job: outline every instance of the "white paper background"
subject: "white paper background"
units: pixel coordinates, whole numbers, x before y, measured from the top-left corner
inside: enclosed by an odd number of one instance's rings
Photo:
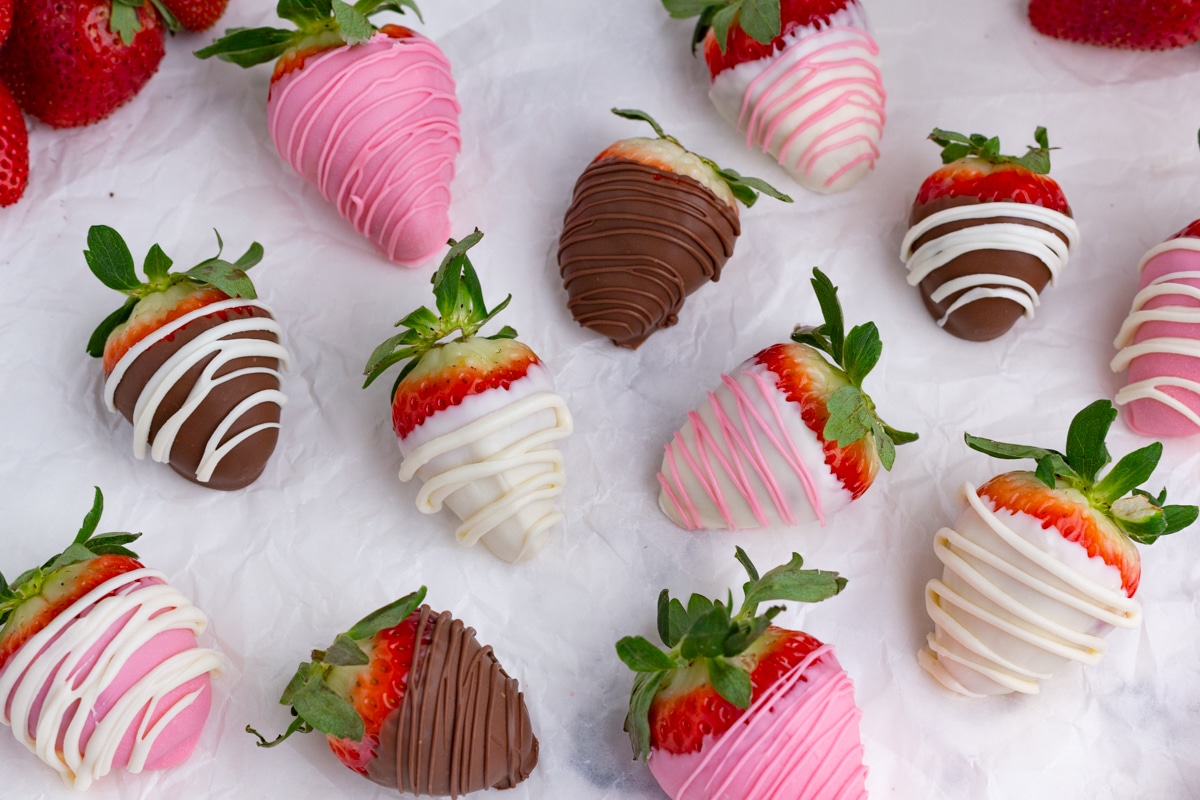
[[[90,791],[93,798],[387,797],[393,794],[345,771],[315,735],[263,752],[242,729],[282,730],[289,718],[276,700],[297,662],[366,612],[425,583],[431,603],[468,621],[522,684],[542,747],[539,768],[506,798],[604,800],[662,797],[620,729],[632,676],[614,656],[613,643],[625,633],[653,635],[657,591],[720,593],[744,580],[732,552],[741,543],[764,570],[800,550],[810,566],[840,570],[851,582],[842,596],[783,618],[832,643],[855,682],[873,798],[1200,797],[1199,533],[1193,530],[1144,549],[1142,630],[1114,633],[1100,666],[1063,669],[1038,696],[967,700],[943,692],[915,664],[928,627],[921,590],[941,570],[931,548],[933,530],[954,519],[957,487],[1006,468],[964,447],[962,432],[1061,448],[1070,416],[1092,400],[1115,394],[1111,341],[1130,304],[1139,255],[1197,215],[1199,50],[1127,54],[1056,42],[1033,33],[1017,0],[869,2],[885,65],[889,117],[877,172],[846,195],[809,195],[724,124],[706,99],[707,70],[687,52],[692,23],[670,20],[655,0],[425,0],[426,27],[455,65],[464,134],[452,209],[454,233],[487,232],[473,255],[491,302],[515,295],[504,317],[551,367],[576,419],[576,432],[562,444],[568,471],[565,529],[534,562],[514,567],[454,543],[449,513],[427,517],[414,510],[415,486],[401,484],[384,382],[361,391],[361,365],[395,320],[429,300],[431,265],[413,272],[388,264],[276,156],[264,123],[269,71],[190,57],[211,35],[179,35],[144,93],[102,124],[66,132],[31,123],[32,177],[26,198],[0,214],[3,284],[0,290],[1,567],[10,577],[66,546],[100,484],[109,501],[101,529],[145,531],[137,550],[211,616],[205,640],[229,657],[212,716],[193,759],[171,772],[109,776]],[[228,495],[187,484],[165,466],[133,459],[129,425],[102,407],[100,365],[83,352],[90,331],[121,299],[90,276],[82,257],[87,227],[102,222],[122,231],[138,258],[156,241],[184,267],[213,254],[215,226],[235,256],[256,239],[267,249],[254,281],[285,327],[293,358],[280,445],[261,480]],[[655,476],[663,444],[723,372],[818,314],[807,280],[815,264],[834,277],[851,322],[875,319],[886,342],[882,362],[866,384],[890,424],[922,433],[868,494],[823,528],[684,534],[657,511]],[[767,199],[743,214],[743,235],[721,281],[689,298],[677,327],[655,335],[637,352],[614,348],[570,320],[554,257],[562,219],[578,174],[611,141],[647,131],[607,113],[613,105],[646,109],[691,149],[781,186],[797,199],[789,207]],[[911,198],[939,155],[925,137],[933,126],[1000,134],[1007,152],[1022,152],[1037,124],[1049,127],[1055,167],[1083,236],[1059,286],[1046,291],[1039,315],[994,343],[964,343],[937,330],[896,258]],[[5,733],[0,736],[0,797],[17,799],[75,796]],[[1152,488],[1168,485],[1176,502],[1200,502],[1197,438],[1169,442]],[[236,0],[220,26],[272,24],[268,0]],[[1120,454],[1146,443],[1118,422],[1109,445]]]

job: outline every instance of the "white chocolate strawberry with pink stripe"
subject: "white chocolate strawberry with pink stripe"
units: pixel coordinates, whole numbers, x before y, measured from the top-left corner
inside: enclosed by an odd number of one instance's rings
[[[790,342],[772,345],[744,362],[711,393],[703,406],[689,413],[687,422],[667,446],[658,479],[661,487],[659,505],[672,521],[685,529],[739,529],[824,521],[870,488],[880,465],[891,470],[897,445],[915,440],[918,435],[889,428],[876,414],[873,401],[860,389],[863,380],[878,360],[882,347],[875,324],[858,325],[846,334],[836,288],[824,274],[814,268],[813,285],[826,320],[817,328],[797,328]]]
[[[1200,432],[1200,220],[1196,220],[1175,236],[1147,252],[1139,264],[1140,284],[1129,314],[1114,342],[1119,351],[1110,364],[1114,372],[1128,371],[1127,383],[1116,395],[1116,403],[1123,406],[1126,421],[1133,430],[1147,436],[1185,436]]]
[[[815,192],[834,193],[848,190],[872,170],[880,152],[878,147],[885,121],[885,92],[881,77],[878,45],[868,31],[866,15],[858,0],[772,0],[750,3],[740,0],[662,0],[672,17],[683,18],[700,15],[694,42],[703,41],[705,58],[712,78],[710,98],[722,116],[746,135],[747,145],[771,154],[802,185]]]
[[[279,5],[286,18],[297,25],[297,31],[264,28],[236,30],[196,54],[202,58],[215,56],[247,67],[277,58],[267,106],[269,132],[281,157],[305,180],[317,188],[360,233],[368,237],[388,259],[407,266],[416,266],[436,254],[449,236],[450,186],[460,145],[459,108],[449,62],[433,41],[401,25],[372,26],[367,17],[386,6],[393,11],[417,10],[412,0],[393,3],[359,2],[353,6],[334,0],[332,15],[305,4]]]

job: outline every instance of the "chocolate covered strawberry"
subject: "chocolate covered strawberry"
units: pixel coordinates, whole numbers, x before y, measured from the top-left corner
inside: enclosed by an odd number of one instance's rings
[[[416,9],[412,0],[361,0],[353,5],[334,0],[324,3],[279,3],[279,14],[297,27],[293,30],[266,28],[230,30],[224,38],[195,54],[202,58],[217,57],[245,67],[276,60],[266,107],[269,132],[280,156],[306,181],[316,187],[360,233],[368,237],[387,258],[410,267],[426,261],[439,251],[449,234],[450,186],[460,145],[457,99],[449,62],[434,42],[405,27],[390,24],[378,29],[367,18],[378,11]]]
[[[1114,342],[1118,352],[1110,364],[1114,372],[1129,370],[1126,383],[1116,396],[1116,403],[1124,407],[1125,420],[1134,431],[1149,436],[1186,436],[1200,432],[1200,220],[1196,220],[1164,243],[1154,247],[1144,255],[1138,267],[1140,282],[1129,313]]]
[[[1138,488],[1154,471],[1163,450],[1158,442],[1126,455],[1102,476],[1099,472],[1112,460],[1103,441],[1117,413],[1110,402],[1101,399],[1078,413],[1069,427],[1065,452],[1030,446],[1006,444],[966,435],[969,447],[1000,459],[1035,459],[1037,470],[999,474],[977,489],[968,482],[960,489],[967,505],[951,528],[942,528],[935,537],[935,551],[944,565],[943,578],[930,581],[926,588],[926,608],[936,626],[918,660],[945,687],[967,695],[1039,692],[1039,683],[1068,661],[1094,665],[1105,652],[1104,636],[1115,627],[1134,629],[1141,619],[1141,607],[1133,598],[1141,578],[1140,556],[1134,543],[1149,544],[1196,521],[1197,507],[1165,504],[1166,491],[1154,497]]]
[[[312,651],[312,660],[301,664],[279,701],[292,709],[293,720],[285,733],[269,742],[247,725],[263,747],[272,747],[295,733],[319,732],[326,734],[331,750],[347,767],[382,785],[415,795],[456,796],[488,788],[508,789],[527,778],[537,763],[538,745],[518,682],[506,674],[489,647],[480,646],[474,631],[446,612],[438,613],[421,604],[426,592],[425,587],[377,610],[334,639],[328,649]]]
[[[1190,0],[1081,0],[1029,0],[1028,15],[1031,23],[1039,32],[1056,38],[1088,44],[1121,49],[1160,50],[1185,46],[1200,40],[1200,5]]]
[[[800,184],[813,191],[827,193],[847,191],[874,168],[885,119],[885,92],[881,81],[879,49],[868,28],[865,12],[857,0],[661,0],[673,18],[699,17],[693,44],[701,43],[712,81],[709,97],[723,117],[745,134],[748,146],[770,153]]]
[[[104,119],[139,92],[156,71],[164,55],[165,26],[151,2],[124,0],[22,0],[16,3],[12,32],[0,53],[0,76],[24,111],[55,127],[78,127]]]
[[[785,607],[775,605],[758,615],[759,604],[779,600],[818,602],[839,593],[847,582],[836,573],[803,568],[800,555],[761,576],[740,546],[735,554],[749,575],[740,609],[735,612],[730,594],[728,605],[693,594],[686,605],[663,589],[658,599],[658,631],[666,652],[639,635],[626,637],[617,643],[618,657],[637,674],[625,723],[636,758],[645,758],[652,773],[672,800],[753,800],[770,797],[791,800],[843,800],[866,797],[859,725],[861,713],[854,703],[852,684],[829,646],[803,632],[784,629],[770,623]]]
[[[483,237],[478,230],[458,243],[451,239],[448,253],[432,279],[437,311],[421,307],[395,324],[406,329],[377,347],[366,364],[366,387],[394,365],[405,362],[391,392],[393,425],[403,457],[399,479],[419,478],[423,484],[416,499],[418,510],[435,514],[445,503],[462,521],[455,536],[468,547],[480,541],[499,557],[512,562],[532,557],[563,517],[553,504],[564,488],[563,460],[555,442],[572,432],[572,418],[562,398],[554,390],[552,375],[528,346],[516,340],[516,331],[507,326],[491,336],[478,335],[481,329],[510,302],[511,295],[490,311],[486,307],[480,283],[466,252]]]
[[[103,357],[105,402],[110,411],[118,411],[134,425],[134,456],[166,463],[186,479],[217,489],[239,489],[254,481],[262,472],[276,444],[284,395],[280,392],[280,369],[287,365],[288,354],[279,342],[282,330],[268,307],[260,302],[245,271],[262,260],[262,247],[256,242],[234,263],[222,260],[219,253],[182,273],[169,272],[172,262],[157,244],[150,249],[144,263],[145,282],[138,278],[131,253],[120,234],[105,225],[90,228],[85,256],[91,270],[105,285],[129,296],[123,306],[100,323],[86,347],[93,357]]]
[[[870,398],[862,389],[862,382],[881,356],[882,345],[874,322],[856,326],[846,334],[836,286],[816,268],[812,283],[826,321],[819,327],[797,327],[790,342],[770,346],[745,361],[714,390],[667,445],[658,479],[661,487],[659,506],[673,522],[686,529],[718,528],[741,529],[779,524],[790,525],[825,519],[861,495],[872,485],[880,465],[891,470],[897,445],[914,441],[918,435],[895,430],[881,421]]]
[[[0,575],[0,721],[12,728],[14,737],[77,789],[83,789],[115,768],[135,772],[171,767],[185,760],[195,748],[211,705],[210,674],[222,667],[220,654],[197,646],[196,637],[205,627],[207,618],[165,580],[164,574],[144,567],[127,547],[141,534],[95,532],[103,509],[103,496],[97,487],[93,506],[72,544],[58,556],[8,582]]]
[[[1044,286],[1055,283],[1079,237],[1065,195],[1050,176],[1050,149],[1045,128],[1039,127],[1035,133],[1036,146],[1020,157],[1002,156],[998,138],[934,130],[928,137],[942,148],[943,166],[924,180],[910,211],[910,227],[901,244],[900,259],[907,264],[909,285],[918,286],[927,310],[940,327],[960,338],[975,341],[991,340],[1007,332],[1021,315],[1032,318]]]
[[[557,257],[571,313],[580,325],[609,337],[618,346],[636,348],[657,330],[674,325],[686,297],[710,281],[717,281],[740,232],[738,200],[750,208],[761,191],[788,203],[792,200],[758,179],[741,176],[687,150],[642,111],[612,109],[623,118],[647,121],[658,137],[620,140],[599,154],[578,179],[571,204],[565,216]]]

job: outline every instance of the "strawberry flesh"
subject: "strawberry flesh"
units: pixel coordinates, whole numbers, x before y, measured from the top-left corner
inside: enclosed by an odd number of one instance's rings
[[[967,158],[956,161],[937,170],[928,177],[919,189],[914,205],[919,207],[941,198],[974,197],[983,202],[1013,202],[1036,205],[1070,215],[1070,209],[1065,196],[1056,182],[1047,176],[1037,174],[1017,164],[992,164],[976,158]]]
[[[1192,222],[1180,231],[1171,237],[1171,239],[1182,238],[1200,238],[1200,219],[1199,219]]]
[[[1043,34],[1070,41],[1121,49],[1161,50],[1185,46],[1200,40],[1200,4],[1190,0],[1091,0],[1031,0],[1027,14],[1033,27]]]
[[[1044,529],[1053,527],[1067,540],[1083,546],[1090,557],[1100,557],[1104,562],[1120,570],[1123,590],[1132,598],[1140,582],[1140,556],[1132,541],[1098,511],[1092,508],[1083,494],[1074,490],[1062,488],[1052,489],[1030,472],[1017,471],[998,475],[979,488],[978,494],[991,500],[997,508],[1030,515],[1041,521]]]
[[[23,195],[28,181],[29,167],[29,158],[28,135],[23,115],[13,95],[4,84],[0,82],[0,206],[8,206],[17,202]]]
[[[765,45],[749,37],[736,23],[729,30],[725,52],[722,52],[711,27],[704,39],[704,55],[712,77],[739,64],[759,60],[785,48],[784,37],[795,29],[812,27],[818,30],[828,25],[831,16],[858,0],[780,0],[781,34]]]
[[[844,447],[839,447],[836,441],[827,441],[822,434],[830,415],[827,404],[829,398],[835,391],[849,383],[844,372],[830,364],[816,351],[806,345],[794,343],[780,343],[761,351],[755,358],[756,363],[761,364],[777,376],[776,387],[783,392],[788,400],[799,405],[801,416],[806,426],[815,434],[823,449],[827,466],[854,498],[861,496],[872,484],[880,465],[873,437],[867,436]]]
[[[103,359],[105,374],[111,374],[112,370],[129,349],[161,327],[190,312],[207,305],[229,298],[226,294],[214,288],[192,289],[182,284],[178,284],[169,291],[184,293],[182,298],[164,307],[155,307],[142,311],[137,307],[129,320],[121,327],[113,331],[106,342]]]

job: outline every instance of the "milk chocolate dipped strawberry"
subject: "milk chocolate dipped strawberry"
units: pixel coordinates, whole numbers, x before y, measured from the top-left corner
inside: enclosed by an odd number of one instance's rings
[[[537,763],[538,745],[519,684],[498,663],[490,646],[480,646],[474,631],[446,612],[435,612],[422,603],[427,589],[423,588],[377,610],[334,639],[330,647],[312,652],[312,661],[302,663],[281,696],[280,703],[291,708],[294,719],[284,734],[269,742],[250,727],[262,747],[272,747],[296,733],[318,731],[326,735],[331,750],[344,765],[375,782],[409,794],[452,797],[489,788],[508,789],[527,778]]]
[[[1022,157],[1001,156],[999,139],[976,134],[970,136],[934,129],[929,138],[942,147],[943,167],[924,180],[910,213],[910,227],[901,245],[901,260],[907,264],[909,285],[919,286],[927,310],[940,327],[960,338],[975,341],[991,340],[1007,332],[1021,315],[1032,319],[1043,287],[1056,281],[1079,237],[1066,199],[1057,183],[1049,177],[1050,149],[1045,127],[1035,131],[1036,144]]]
[[[565,486],[562,456],[555,443],[572,431],[572,419],[563,399],[555,391],[551,374],[531,348],[516,340],[516,331],[507,326],[489,337],[477,334],[509,302],[511,295],[490,311],[486,307],[480,284],[467,253],[484,235],[477,230],[459,243],[451,239],[448,253],[432,280],[437,312],[421,307],[395,324],[407,329],[376,347],[365,368],[366,386],[394,365],[406,361],[392,389],[392,422],[403,458],[399,478],[405,482],[416,476],[423,484],[415,499],[420,512],[437,513],[445,503],[462,521],[455,534],[466,547],[480,542],[502,559],[513,562],[533,557],[563,517],[553,504]]]
[[[261,261],[263,248],[256,242],[233,264],[220,258],[222,244],[218,233],[218,254],[181,273],[169,272],[172,262],[156,243],[144,259],[145,283],[137,277],[132,256],[120,234],[105,225],[89,229],[86,257],[90,269],[105,285],[129,296],[124,305],[100,323],[87,345],[89,355],[103,358],[105,404],[132,422],[134,456],[167,463],[184,478],[212,488],[226,490],[242,488],[259,477],[276,445],[284,396],[280,390],[280,369],[287,365],[288,355],[280,343],[281,328],[268,307],[260,302],[245,271]]]
[[[1114,372],[1128,371],[1126,384],[1116,395],[1115,401],[1124,408],[1125,420],[1134,431],[1149,436],[1185,436],[1200,432],[1200,220],[1196,220],[1171,238],[1147,252],[1139,264],[1140,283],[1129,313],[1114,342],[1118,352],[1110,364]]]
[[[834,572],[803,569],[800,555],[761,576],[740,546],[735,553],[749,575],[741,607],[735,614],[730,594],[729,605],[693,594],[686,607],[664,589],[658,598],[658,631],[666,652],[642,637],[626,637],[616,644],[618,655],[636,674],[625,724],[636,758],[645,758],[653,775],[672,800],[845,800],[866,798],[865,771],[859,728],[861,713],[854,701],[853,686],[830,646],[805,633],[771,625],[783,606],[772,606],[759,616],[758,605],[777,600],[816,602],[839,593],[847,581]]]
[[[862,382],[881,356],[882,346],[874,322],[857,326],[846,333],[836,289],[828,277],[815,268],[812,284],[826,321],[819,327],[797,327],[790,342],[777,344],[760,351],[727,375],[666,446],[660,474],[660,507],[675,524],[690,530],[706,528],[745,529],[777,524],[794,525],[827,518],[861,495],[872,485],[880,465],[889,471],[894,463],[895,446],[916,440],[917,434],[894,430],[881,420],[870,397],[862,389]]]
[[[1181,47],[1200,41],[1200,4],[1186,0],[1123,0],[1119,3],[1108,0],[1029,0],[1028,16],[1033,27],[1043,34],[1064,40],[1119,49],[1160,50]]]
[[[657,330],[674,325],[686,297],[710,281],[717,281],[740,232],[738,200],[750,208],[761,192],[790,203],[790,199],[759,179],[741,176],[683,148],[643,111],[612,109],[623,118],[647,121],[658,137],[620,140],[599,154],[578,179],[560,238],[558,260],[571,313],[580,325],[612,339],[619,346],[636,348]]]
[[[1069,426],[1065,453],[1037,447],[999,443],[966,434],[967,445],[999,459],[1036,459],[1036,472],[1020,471],[997,475],[977,489],[968,482],[960,489],[966,505],[953,526],[937,531],[934,550],[944,565],[943,577],[927,583],[925,605],[936,627],[918,658],[922,666],[944,686],[959,693],[977,696],[1015,692],[1038,693],[1039,683],[1068,661],[1095,665],[1105,652],[1105,635],[1115,627],[1130,629],[1139,625],[1142,611],[1134,596],[1141,578],[1140,557],[1135,543],[1147,544],[1190,525],[1197,517],[1196,506],[1165,505],[1166,491],[1154,496],[1137,488],[1151,476],[1163,449],[1157,442],[1124,456],[1101,477],[1100,470],[1112,460],[1103,441],[1117,412],[1106,399],[1082,409]]]
[[[231,29],[222,39],[196,53],[200,58],[217,57],[245,67],[276,60],[267,103],[268,129],[280,156],[306,181],[316,187],[360,233],[368,237],[388,259],[410,267],[424,262],[436,254],[449,235],[450,186],[460,145],[457,99],[449,62],[434,42],[402,25],[374,26],[368,18],[380,11],[418,11],[413,0],[358,0],[353,6],[339,0],[320,2],[280,2],[277,13],[297,28]]]
[[[58,556],[8,582],[0,575],[0,721],[11,727],[14,737],[76,789],[83,789],[115,768],[135,773],[168,768],[187,759],[197,743],[212,703],[210,674],[221,668],[224,661],[217,652],[197,646],[196,636],[206,627],[206,618],[157,571],[145,568],[127,547],[141,534],[95,532],[103,509],[103,496],[97,487],[93,506],[72,544]]]
[[[747,146],[769,153],[805,188],[820,193],[844,192],[874,169],[885,119],[886,94],[882,84],[878,45],[868,31],[866,14],[858,0],[661,0],[673,18],[699,17],[692,45],[702,43],[712,82],[709,96],[721,115],[746,136]]]

